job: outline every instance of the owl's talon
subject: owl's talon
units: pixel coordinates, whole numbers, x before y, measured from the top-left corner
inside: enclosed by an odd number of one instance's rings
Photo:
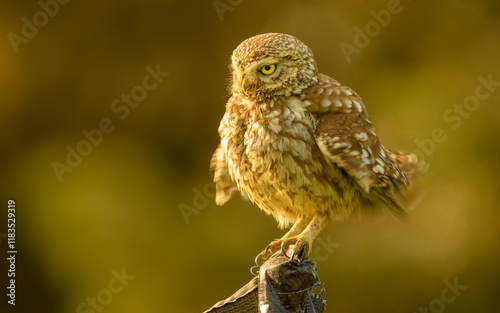
[[[296,257],[297,263],[301,263],[305,258],[307,258],[308,244],[304,242],[302,243],[301,243],[299,248],[292,251],[291,261],[294,262],[294,257]]]
[[[309,248],[310,244],[308,242],[304,241],[302,237],[295,236],[289,238],[276,240],[267,246],[255,259],[256,265],[260,265],[258,263],[259,258],[266,260],[277,252],[281,250],[282,254],[288,257],[293,261],[296,259],[299,263],[307,257],[309,252]]]
[[[297,239],[295,239],[293,245],[294,245],[291,250],[290,260],[293,262],[301,263],[304,259],[306,259],[309,253],[309,249],[310,245],[308,242],[304,242]],[[282,245],[282,249],[286,246],[285,250],[290,250],[289,247],[291,245],[290,243],[286,244],[285,243]]]
[[[264,260],[266,260],[272,255],[279,251],[279,247],[281,246],[282,242],[282,240],[280,239],[272,242],[259,254],[257,255],[255,259],[255,262],[258,266],[258,262],[259,258],[262,258]]]
[[[264,255],[263,258],[266,259],[268,258],[268,253],[270,249],[270,246],[272,245],[268,245],[265,249],[264,251]]]
[[[258,275],[260,266],[258,265],[254,265],[256,266],[252,266],[250,269],[250,271],[253,276],[257,276]],[[254,269],[257,269],[257,271],[255,274]]]
[[[299,251],[299,255],[298,253],[299,258],[303,260],[303,259],[307,257],[307,253],[309,249],[308,244],[306,243],[302,243],[300,250]]]
[[[290,250],[290,246],[295,245],[297,245],[296,244],[298,240],[296,237],[293,237],[289,238],[282,240],[281,247],[281,251],[285,256],[290,257],[288,254],[289,250]],[[293,252],[292,250],[291,258],[293,258]]]
[[[261,259],[261,254],[258,254],[255,258],[254,263],[255,261],[256,266],[259,266],[258,261],[260,257]]]
[[[285,248],[285,243],[284,241],[281,245],[281,251],[283,255],[288,256],[287,254],[288,246]]]

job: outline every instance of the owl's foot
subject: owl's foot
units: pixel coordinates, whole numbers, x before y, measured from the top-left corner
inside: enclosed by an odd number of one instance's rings
[[[283,239],[279,239],[272,242],[255,258],[255,263],[258,264],[259,257],[266,260],[272,255],[281,250],[283,254],[289,256],[292,260],[296,259],[300,262],[308,256],[310,247],[310,243],[306,242],[299,236],[294,236],[289,238]]]
[[[296,261],[300,263],[306,258],[308,257],[311,245],[311,243],[307,242],[303,237],[299,236],[295,236],[287,239],[283,242],[281,246],[281,250],[283,254],[289,256],[292,262]]]

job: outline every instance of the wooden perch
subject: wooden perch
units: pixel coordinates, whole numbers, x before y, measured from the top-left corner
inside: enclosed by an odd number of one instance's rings
[[[324,312],[326,301],[321,298],[321,294],[317,294],[313,292],[316,287],[321,284],[316,271],[316,264],[308,258],[299,263],[295,259],[293,262],[281,252],[274,255],[270,258],[260,267],[259,274],[230,297],[217,303],[211,308],[203,313],[234,313],[239,312],[272,313],[276,312],[283,313],[287,312],[316,313]]]

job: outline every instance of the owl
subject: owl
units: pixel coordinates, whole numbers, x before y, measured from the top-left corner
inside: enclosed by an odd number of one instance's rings
[[[257,257],[265,259],[280,249],[291,258],[303,259],[308,256],[314,240],[325,226],[334,221],[344,220],[354,212],[379,201],[387,206],[395,215],[402,216],[406,214],[397,201],[398,189],[408,187],[410,174],[419,163],[414,156],[389,150],[384,146],[376,134],[361,98],[350,88],[323,74],[319,73],[311,49],[296,38],[288,34],[268,33],[252,37],[242,42],[233,52],[230,66],[232,74],[231,93],[219,129],[220,143],[211,160],[211,167],[216,185],[216,204],[225,204],[237,190],[248,198],[266,213],[274,217],[281,228],[293,225],[282,238],[271,242]]]

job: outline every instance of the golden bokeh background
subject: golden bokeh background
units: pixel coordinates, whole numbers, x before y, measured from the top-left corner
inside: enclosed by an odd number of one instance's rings
[[[320,71],[354,88],[363,98],[380,137],[389,148],[420,152],[430,164],[430,178],[423,188],[419,204],[410,214],[410,223],[402,223],[389,216],[331,224],[319,237],[327,246],[317,245],[313,250],[329,303],[326,312],[416,312],[430,306],[430,312],[492,312],[500,309],[500,226],[499,158],[500,148],[500,3],[495,0],[398,1],[394,0],[314,1],[252,1],[232,0],[186,1],[162,0],[66,1],[45,0],[24,2],[4,1],[0,4],[0,28],[4,37],[0,45],[1,179],[0,247],[6,252],[7,200],[15,199],[17,240],[16,307],[11,307],[3,295],[0,311],[52,313],[81,312],[201,312],[231,294],[252,278],[249,270],[255,256],[273,239],[282,235],[274,220],[238,196],[222,207],[215,206],[209,166],[210,157],[218,142],[217,130],[228,95],[226,87],[227,65],[232,50],[244,39],[263,32],[284,32],[296,36],[313,49]],[[340,47],[342,42],[355,46],[355,27],[372,34],[367,43],[346,58]],[[102,120],[110,122],[97,145],[86,146],[84,132],[98,129]],[[84,153],[80,160],[73,155],[66,170],[56,174],[54,162],[67,165],[68,146]],[[2,288],[6,288],[8,263],[2,256],[0,272]],[[145,80],[151,90],[142,89],[146,75],[152,70],[162,72],[157,81]],[[381,10],[394,11],[385,26],[375,20]],[[130,108],[120,101],[133,91],[137,100]],[[446,281],[468,287],[450,294]],[[190,207],[192,214],[186,217],[180,212]],[[119,272],[123,281],[115,280]]]

